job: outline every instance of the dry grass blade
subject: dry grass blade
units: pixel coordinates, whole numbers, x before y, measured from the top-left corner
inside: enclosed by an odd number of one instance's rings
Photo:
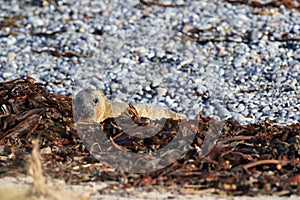
[[[48,186],[47,186],[45,177],[43,175],[42,165],[41,160],[41,156],[39,152],[39,140],[34,140],[32,154],[30,164],[28,171],[29,173],[33,178],[33,184],[32,193],[33,195],[38,197],[43,196],[51,196],[51,191]]]
[[[31,190],[30,195],[31,195],[33,199],[42,200],[40,199],[51,200],[60,200],[64,199],[65,200],[69,199],[76,200],[87,200],[90,198],[84,196],[74,195],[72,191],[69,191],[61,186],[53,186],[56,188],[53,188],[49,187],[43,174],[43,171],[41,159],[42,159],[39,150],[39,141],[37,138],[35,141],[34,139],[32,154],[30,164],[28,171],[31,176],[33,177],[33,187]]]

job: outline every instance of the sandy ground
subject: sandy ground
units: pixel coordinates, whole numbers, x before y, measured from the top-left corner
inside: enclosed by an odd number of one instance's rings
[[[33,184],[33,179],[28,176],[21,176],[16,178],[12,177],[5,177],[0,179],[0,200],[7,200],[20,199],[24,200],[37,199],[53,199],[57,200],[64,199],[92,200],[105,199],[119,200],[140,199],[179,199],[218,200],[223,200],[227,199],[234,200],[285,200],[290,199],[294,200],[298,199],[300,200],[300,196],[284,197],[271,196],[249,197],[245,196],[237,197],[227,197],[213,196],[209,194],[201,193],[203,194],[191,194],[187,195],[179,194],[175,194],[170,192],[162,191],[152,191],[148,192],[139,188],[134,188],[123,190],[118,191],[111,194],[103,189],[110,183],[100,182],[96,183],[92,182],[85,183],[81,185],[68,185],[62,181],[56,180],[48,181],[48,185],[50,189],[50,192],[54,194],[47,197],[41,196],[38,197],[30,195]]]

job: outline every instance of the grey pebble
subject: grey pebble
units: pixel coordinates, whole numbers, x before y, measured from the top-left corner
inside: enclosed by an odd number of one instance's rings
[[[234,58],[233,62],[233,66],[237,68],[240,67],[241,67],[247,63],[247,60],[245,56],[236,56],[238,57]]]
[[[237,107],[236,112],[242,113],[245,109],[245,105],[243,103],[239,103]]]
[[[221,105],[220,104],[216,104],[214,105],[216,110],[217,110],[217,116],[219,116],[221,120],[226,120],[228,118],[232,117],[231,112],[229,111]]]

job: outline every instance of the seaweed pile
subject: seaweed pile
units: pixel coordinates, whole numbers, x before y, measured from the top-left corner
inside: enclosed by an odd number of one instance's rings
[[[79,183],[91,181],[117,181],[108,185],[110,190],[103,190],[102,193],[133,187],[146,187],[151,188],[160,187],[186,194],[196,194],[209,193],[231,195],[248,195],[252,196],[261,195],[300,195],[300,123],[283,127],[268,120],[256,124],[242,125],[232,119],[222,122],[200,116],[198,119],[185,121],[166,119],[163,129],[156,135],[146,138],[137,138],[127,135],[123,127],[117,126],[116,121],[123,121],[125,125],[127,120],[132,118],[135,123],[128,124],[127,129],[137,130],[141,127],[146,127],[150,132],[159,122],[140,117],[130,105],[127,113],[114,119],[110,118],[97,125],[106,134],[106,138],[110,138],[114,148],[136,152],[149,152],[154,151],[166,145],[175,138],[184,141],[187,133],[180,135],[176,133],[179,126],[184,126],[189,130],[197,131],[190,149],[185,155],[166,167],[155,171],[142,173],[124,173],[94,158],[85,147],[74,124],[72,109],[72,98],[47,91],[43,85],[35,82],[33,78],[27,77],[8,82],[0,83],[0,176],[15,176],[26,173],[34,139],[39,138],[44,173],[46,177],[62,179],[69,183]],[[204,140],[215,135],[219,134],[218,139],[209,147],[210,151],[207,155],[203,156],[199,150],[204,148]],[[222,123],[220,134],[208,127],[212,125],[217,126]],[[196,121],[198,126],[192,126]]]

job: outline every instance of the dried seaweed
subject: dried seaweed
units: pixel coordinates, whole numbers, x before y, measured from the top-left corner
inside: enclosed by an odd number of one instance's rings
[[[233,4],[245,4],[254,7],[262,8],[263,7],[279,7],[282,5],[289,9],[295,9],[300,10],[300,1],[298,0],[277,0],[269,1],[265,2],[257,0],[258,1],[248,0],[223,0]]]
[[[19,25],[17,23],[18,21],[23,19],[24,17],[22,13],[20,13],[16,15],[11,15],[5,16],[3,21],[0,21],[0,30],[6,27],[19,28]]]
[[[42,7],[50,4],[54,6],[58,6],[58,4],[59,0],[32,0],[28,2],[34,6],[37,6]]]
[[[268,120],[255,124],[241,125],[236,121],[231,119],[221,122],[200,116],[196,121],[200,125],[195,128],[197,133],[190,150],[182,157],[175,162],[164,168],[148,173],[137,174],[120,172],[95,159],[85,148],[74,127],[72,112],[72,98],[51,93],[45,89],[43,85],[34,82],[32,78],[20,79],[0,84],[0,175],[4,176],[25,173],[29,155],[32,150],[34,140],[39,137],[43,168],[46,175],[55,178],[59,178],[71,183],[80,183],[88,181],[107,181],[114,180],[119,184],[109,184],[108,189],[99,192],[112,192],[121,188],[140,187],[160,187],[184,194],[200,194],[207,193],[235,195],[271,195],[286,196],[295,194],[300,196],[300,123],[287,126],[280,126]],[[189,127],[193,120],[180,121],[167,118],[164,128],[157,134],[148,138],[135,138],[125,133],[127,129],[137,130],[142,127],[149,131],[160,121],[150,120],[137,115],[133,106],[129,106],[128,110],[121,116],[114,119],[110,118],[99,124],[95,124],[95,128],[103,129],[107,138],[111,139],[110,148],[119,148],[123,150],[138,152],[149,152],[154,151],[166,145],[176,137],[184,142],[185,136],[176,134],[178,126],[183,126]],[[223,123],[224,127],[220,136],[207,156],[203,156],[199,150],[205,148],[204,139],[209,139],[214,132],[209,130],[209,125],[217,126],[219,122]],[[116,121],[126,124],[129,119],[133,119],[134,123],[129,123],[125,126],[119,127]]]
[[[60,51],[60,50],[48,48],[40,50],[31,49],[33,50],[30,50],[34,53],[43,53],[45,52],[51,54],[52,56],[59,57],[69,57],[67,58],[75,57],[79,58],[80,57],[84,57],[86,56],[82,56],[74,52],[69,51],[65,52]]]
[[[166,8],[169,7],[181,7],[185,5],[173,4],[169,4],[161,2],[156,0],[152,1],[148,1],[140,0],[140,4],[147,6],[157,6]]]
[[[212,27],[208,30],[204,30],[200,29],[197,27],[193,27],[189,29],[191,30],[179,30],[183,35],[181,40],[183,41],[181,42],[186,42],[190,40],[192,40],[196,41],[199,45],[204,45],[210,42],[214,43],[231,42],[240,43],[244,43],[248,44],[253,41],[250,37],[251,33],[251,31],[246,31],[246,33],[230,32],[229,32],[225,34],[219,34],[217,30],[217,27]],[[283,33],[280,38],[274,37],[272,32],[268,32],[263,35],[267,37],[269,41],[273,41],[280,42],[284,44],[289,45],[297,44],[300,40],[299,38],[291,36],[291,34],[289,33]]]

